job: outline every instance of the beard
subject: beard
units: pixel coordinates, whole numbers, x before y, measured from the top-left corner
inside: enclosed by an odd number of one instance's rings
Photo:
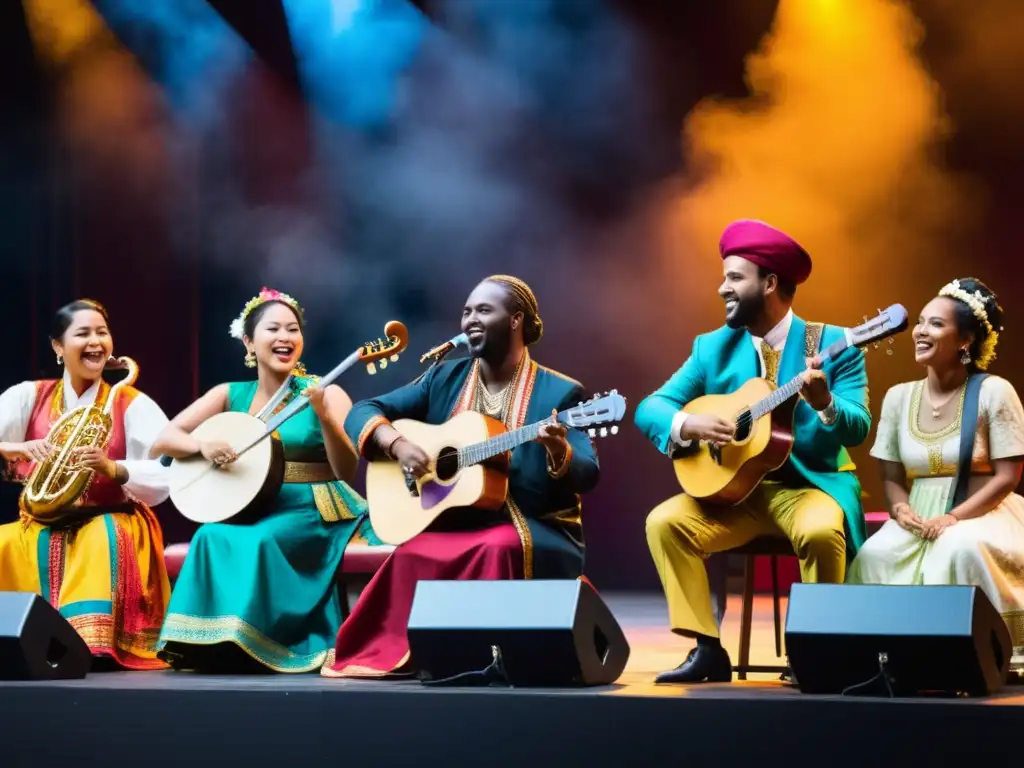
[[[512,330],[510,326],[493,326],[485,329],[483,339],[476,345],[470,344],[470,353],[472,357],[495,363],[499,362],[505,358],[511,346]]]
[[[764,307],[765,299],[763,295],[758,294],[753,296],[740,298],[738,297],[736,305],[731,312],[727,311],[726,318],[726,325],[733,329],[738,329],[748,327],[761,313]]]

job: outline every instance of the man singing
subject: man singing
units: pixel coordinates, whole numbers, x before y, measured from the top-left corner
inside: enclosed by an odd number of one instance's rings
[[[727,325],[695,339],[690,357],[662,387],[639,404],[634,420],[657,448],[674,459],[698,440],[722,445],[733,440],[734,423],[712,414],[686,414],[684,407],[699,396],[731,393],[752,377],[762,377],[780,385],[801,374],[804,380],[794,412],[794,444],[790,457],[780,469],[769,474],[746,500],[735,506],[711,507],[681,493],[662,503],[647,516],[647,541],[666,594],[672,631],[698,641],[682,665],[656,676],[657,683],[730,682],[733,666],[720,641],[720,629],[712,608],[705,558],[735,548],[762,534],[784,534],[793,544],[804,582],[842,583],[849,551],[852,555],[865,539],[859,482],[846,449],[864,442],[871,428],[864,354],[851,346],[822,370],[816,350],[841,338],[841,328],[807,323],[791,311],[795,290],[811,273],[811,257],[788,235],[759,221],[743,220],[728,225],[720,240],[724,279],[718,291],[725,303]]]
[[[330,677],[375,677],[415,671],[415,659],[410,659],[406,630],[417,580],[575,578],[582,576],[584,548],[580,515],[580,495],[594,488],[599,478],[598,460],[587,434],[549,421],[539,427],[537,439],[512,450],[508,494],[504,507],[496,514],[479,509],[449,510],[434,527],[398,547],[372,579],[339,632],[335,648],[321,672]],[[587,399],[581,384],[533,361],[526,348],[541,338],[543,326],[534,294],[524,282],[506,275],[488,277],[473,290],[463,309],[461,327],[468,336],[471,358],[440,363],[412,383],[380,397],[355,404],[344,426],[363,457],[372,460],[392,458],[418,478],[428,471],[429,456],[390,425],[391,420],[407,418],[437,425],[468,409],[499,419],[509,431],[543,419]]]

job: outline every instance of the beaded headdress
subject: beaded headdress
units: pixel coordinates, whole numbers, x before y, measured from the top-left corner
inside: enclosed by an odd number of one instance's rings
[[[986,331],[986,335],[981,344],[979,355],[974,362],[978,370],[985,370],[996,357],[995,350],[1001,328],[994,328],[989,319],[985,297],[979,290],[969,292],[962,287],[959,280],[955,279],[942,287],[938,293],[939,297],[946,297],[955,299],[965,304]]]
[[[244,324],[248,315],[259,306],[269,301],[282,302],[291,307],[298,317],[302,319],[302,310],[299,304],[293,297],[275,290],[263,287],[259,294],[247,303],[239,316],[232,321],[229,331],[231,336],[239,340],[244,337]]]

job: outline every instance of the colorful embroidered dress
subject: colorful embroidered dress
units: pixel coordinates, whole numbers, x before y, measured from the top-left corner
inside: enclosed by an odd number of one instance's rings
[[[850,567],[847,583],[952,585],[961,584],[980,586],[1008,624],[1013,641],[1013,667],[1024,668],[1024,498],[1012,492],[994,509],[979,517],[963,520],[946,529],[931,543],[903,529],[895,520],[889,520],[865,544]],[[909,505],[925,521],[945,514],[949,495],[954,493],[964,400],[962,391],[958,413],[950,424],[933,432],[921,428],[919,419],[924,381],[896,385],[886,393],[871,455],[878,459],[903,464],[910,486]],[[1024,409],[1014,387],[1002,377],[990,376],[980,384],[978,422],[972,456],[970,493],[992,474],[991,461],[1024,455]]]
[[[278,431],[286,458],[285,479],[271,512],[254,524],[208,523],[197,529],[178,579],[161,636],[161,655],[176,668],[215,671],[224,658],[220,644],[234,644],[264,667],[279,672],[301,673],[316,670],[323,664],[343,617],[336,579],[347,543],[357,534],[371,544],[379,543],[369,526],[365,501],[345,483],[335,479],[327,462],[319,419],[310,407],[284,422]],[[256,381],[229,384],[227,410],[249,412],[257,387]],[[278,410],[309,385],[309,381],[295,376],[290,393]]]
[[[576,578],[583,574],[584,544],[582,535],[580,494],[593,489],[599,478],[598,460],[587,434],[571,429],[568,434],[571,451],[557,478],[550,470],[545,448],[533,441],[513,450],[509,475],[509,493],[504,510],[494,515],[480,510],[450,510],[443,525],[421,534],[397,548],[370,582],[339,632],[334,651],[320,674],[331,677],[382,677],[395,671],[412,671],[406,629],[417,580]],[[488,412],[477,361],[464,359],[439,364],[414,382],[381,397],[356,404],[346,423],[346,430],[366,459],[380,458],[371,437],[377,426],[404,417],[439,425],[465,410]],[[536,364],[526,352],[500,406],[490,414],[512,429],[550,417],[552,409],[564,410],[587,398],[580,383]]]
[[[163,557],[162,530],[149,505],[156,505],[167,499],[167,470],[148,458],[150,447],[169,420],[150,398],[129,386],[120,391],[112,410],[112,432],[107,454],[126,468],[130,480],[123,486],[97,474],[78,504],[89,509],[85,521],[60,528],[46,527],[26,518],[0,527],[0,591],[35,592],[53,604],[87,642],[94,656],[109,656],[128,669],[157,669],[166,667],[156,656],[156,640],[165,615],[170,589]],[[0,442],[18,442],[43,439],[63,413],[82,404],[104,407],[111,387],[100,380],[78,397],[65,377],[62,381],[23,382],[0,395]],[[9,470],[18,478],[27,479],[35,465],[31,462],[16,462]]]

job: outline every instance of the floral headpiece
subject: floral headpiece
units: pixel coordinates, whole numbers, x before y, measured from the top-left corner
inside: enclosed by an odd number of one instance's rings
[[[985,370],[996,357],[995,350],[1001,328],[994,328],[989,319],[984,295],[979,291],[969,292],[963,288],[958,280],[954,279],[940,290],[938,296],[952,298],[966,304],[976,319],[980,322],[987,332],[980,349],[979,357],[974,362],[978,370]]]
[[[259,294],[247,303],[239,316],[232,321],[229,331],[231,336],[241,341],[244,334],[244,324],[248,315],[259,306],[269,301],[283,302],[292,308],[301,319],[302,313],[301,307],[295,299],[288,295],[275,290],[263,287]]]

